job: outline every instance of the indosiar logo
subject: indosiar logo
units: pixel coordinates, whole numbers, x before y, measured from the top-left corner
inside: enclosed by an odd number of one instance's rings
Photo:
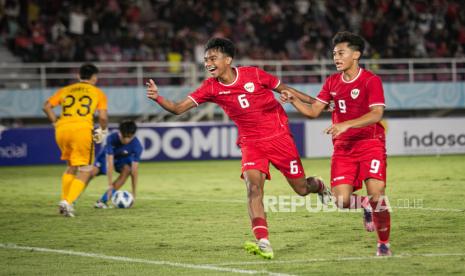
[[[427,134],[423,135],[410,135],[406,130],[404,133],[404,146],[408,148],[416,147],[417,148],[442,147],[465,146],[465,133],[459,134],[438,134],[432,131]]]

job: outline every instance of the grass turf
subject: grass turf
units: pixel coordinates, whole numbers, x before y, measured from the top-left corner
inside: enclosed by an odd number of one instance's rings
[[[105,177],[99,177],[91,183],[76,205],[77,213],[76,218],[64,218],[58,214],[57,204],[60,191],[60,176],[65,166],[0,167],[0,274],[9,275],[77,275],[215,275],[221,273],[294,274],[364,274],[368,273],[389,274],[436,274],[465,273],[465,234],[463,230],[465,209],[465,156],[390,157],[388,161],[388,195],[393,208],[391,241],[394,258],[375,258],[376,234],[363,231],[361,213],[350,212],[310,212],[298,205],[295,212],[268,212],[268,221],[275,258],[271,261],[247,254],[242,247],[244,241],[252,239],[247,211],[245,186],[239,177],[240,160],[142,163],[140,167],[140,182],[135,207],[128,209],[95,209],[91,206],[106,189]],[[266,183],[265,195],[289,198],[295,195],[278,171],[272,169],[272,180]],[[329,159],[324,159],[303,160],[307,175],[321,175],[326,181],[329,177]],[[311,201],[316,203],[316,197],[312,194]],[[130,190],[130,182],[123,188]]]

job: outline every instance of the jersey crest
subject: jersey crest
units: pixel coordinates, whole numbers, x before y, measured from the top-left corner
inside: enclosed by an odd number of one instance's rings
[[[358,89],[352,89],[350,94],[352,99],[356,99],[359,95],[360,94],[360,90]]]
[[[244,89],[249,92],[251,93],[254,92],[255,88],[254,83],[252,82],[248,82],[244,84]]]

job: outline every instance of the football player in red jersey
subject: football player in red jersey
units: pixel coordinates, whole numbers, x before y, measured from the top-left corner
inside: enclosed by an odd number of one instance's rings
[[[289,184],[297,194],[304,196],[310,193],[318,193],[321,200],[325,203],[331,198],[330,191],[325,186],[321,179],[314,177],[306,178],[297,149],[289,128],[287,115],[281,105],[276,99],[272,90],[280,93],[284,90],[289,90],[306,102],[312,102],[316,100],[281,83],[279,79],[256,67],[233,67],[232,63],[235,53],[235,47],[231,41],[221,38],[211,38],[206,45],[204,63],[206,70],[213,76],[204,81],[201,86],[184,99],[176,103],[160,96],[156,85],[152,79],[147,84],[147,97],[155,101],[164,109],[175,114],[181,114],[205,102],[213,102],[221,107],[238,128],[238,136],[237,143],[241,149],[242,155],[242,176],[245,181],[247,189],[249,214],[256,242],[246,242],[245,247],[247,251],[269,259],[273,258],[273,253],[268,237],[268,228],[263,205],[264,187],[265,180],[270,179],[269,164],[270,162],[286,177]]]
[[[371,72],[360,67],[359,62],[364,50],[364,41],[361,37],[349,32],[338,32],[333,39],[333,59],[338,73],[334,74],[327,78],[314,103],[304,104],[300,95],[296,95],[293,91],[284,91],[280,97],[282,102],[291,102],[297,110],[306,116],[312,118],[318,117],[327,105],[333,100],[335,106],[332,116],[332,125],[324,131],[332,135],[334,150],[331,162],[331,181],[332,191],[340,208],[353,208],[362,207],[364,211],[364,222],[366,230],[370,232],[376,230],[378,235],[378,256],[391,256],[389,245],[390,223],[390,216],[385,195],[386,175],[386,162],[385,131],[380,122],[383,116],[385,106],[384,95],[381,79]],[[362,188],[365,181],[368,197],[353,194],[353,192]]]

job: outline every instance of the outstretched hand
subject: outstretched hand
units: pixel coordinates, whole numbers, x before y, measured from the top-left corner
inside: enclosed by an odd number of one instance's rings
[[[146,89],[146,94],[149,99],[155,100],[159,97],[158,88],[154,81],[151,78],[146,84],[147,88]]]

